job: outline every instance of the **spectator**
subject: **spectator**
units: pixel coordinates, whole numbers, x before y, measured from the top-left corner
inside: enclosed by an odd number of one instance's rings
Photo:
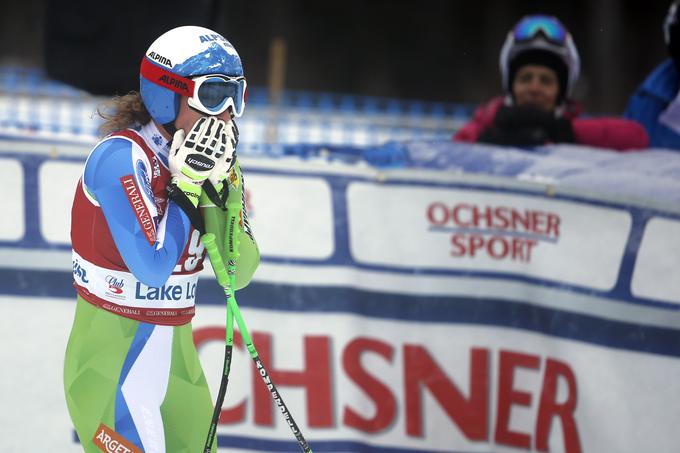
[[[577,118],[583,109],[570,98],[580,70],[580,59],[570,34],[557,18],[541,15],[531,15],[523,17],[508,34],[500,55],[500,68],[505,96],[495,98],[477,109],[472,120],[460,129],[454,136],[454,141],[481,142],[512,146],[531,146],[552,143],[574,143],[623,151],[645,148],[649,141],[643,127],[633,121],[620,118],[599,118],[583,119]]]
[[[671,4],[663,26],[665,42],[671,57],[662,62],[646,79],[631,97],[624,113],[625,117],[638,121],[644,126],[649,136],[651,147],[670,148],[680,150],[680,84],[678,72],[680,67],[680,25],[678,21],[678,10],[680,2],[676,0]]]

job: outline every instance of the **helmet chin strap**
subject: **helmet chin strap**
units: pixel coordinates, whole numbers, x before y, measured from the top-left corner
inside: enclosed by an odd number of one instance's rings
[[[161,125],[170,136],[170,141],[172,141],[172,138],[177,130],[177,129],[175,125],[175,120],[172,121]]]

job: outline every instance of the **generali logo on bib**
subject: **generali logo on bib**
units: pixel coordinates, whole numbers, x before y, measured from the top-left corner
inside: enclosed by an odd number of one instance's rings
[[[511,206],[464,203],[447,204],[442,202],[432,202],[427,208],[426,214],[430,231],[450,233],[450,256],[458,258],[466,257],[473,258],[483,255],[495,260],[505,260],[521,262],[531,262],[533,250],[542,243],[558,243],[560,236],[561,217],[557,213],[531,209],[521,209]]]
[[[143,453],[143,452],[126,439],[102,423],[98,428],[93,439],[93,443],[102,451],[108,453]]]
[[[134,179],[133,175],[127,175],[120,178],[120,181],[124,189],[128,199],[136,215],[138,222],[150,245],[154,245],[156,240],[156,226],[146,205],[141,194],[138,186]]]

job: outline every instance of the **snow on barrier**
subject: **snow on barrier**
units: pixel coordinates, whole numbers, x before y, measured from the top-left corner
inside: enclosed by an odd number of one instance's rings
[[[254,280],[238,297],[259,353],[314,451],[399,452],[672,452],[679,443],[680,360],[680,154],[661,150],[625,155],[570,146],[522,150],[437,142],[412,142],[365,149],[297,148],[277,157],[243,157],[251,221],[264,258]],[[4,191],[0,232],[0,320],[6,343],[2,350],[2,451],[38,451],[79,452],[64,401],[60,370],[75,303],[69,241],[70,210],[74,188],[88,151],[87,147],[22,140],[0,140],[0,178]],[[231,380],[217,434],[222,451],[295,451],[295,442],[250,363],[237,334]],[[212,390],[216,392],[221,369],[224,333],[224,301],[218,286],[205,269],[198,289],[194,336]]]

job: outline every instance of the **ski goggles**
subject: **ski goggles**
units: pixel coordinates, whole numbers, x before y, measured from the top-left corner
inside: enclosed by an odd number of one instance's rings
[[[230,108],[235,117],[240,117],[243,113],[245,106],[247,94],[247,85],[245,77],[241,76],[233,77],[220,74],[210,74],[188,78],[175,74],[164,68],[151,62],[145,57],[142,61],[140,74],[148,80],[160,86],[171,90],[183,96],[188,97],[188,105],[201,112],[211,116],[218,116]]]
[[[548,40],[556,44],[563,45],[565,44],[568,32],[560,22],[555,17],[539,15],[535,15],[525,17],[516,25],[513,31],[514,38],[516,42],[528,41],[532,40],[540,33]]]

